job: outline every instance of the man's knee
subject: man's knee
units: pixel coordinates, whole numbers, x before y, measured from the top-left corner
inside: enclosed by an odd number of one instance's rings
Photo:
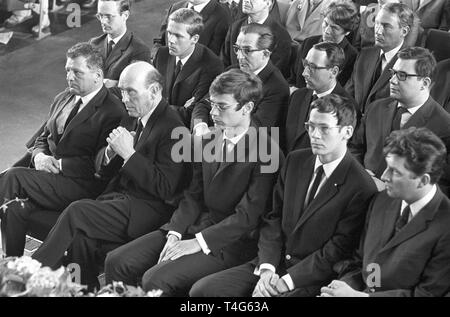
[[[210,275],[205,277],[201,279],[195,283],[194,284],[189,292],[189,296],[192,297],[216,297],[220,296],[220,295],[215,287],[215,283],[213,282],[214,278]]]
[[[122,271],[123,273],[126,269],[127,263],[127,258],[120,252],[120,248],[111,251],[107,253],[104,266],[105,272],[105,277],[109,283],[117,279],[118,275],[122,275]]]

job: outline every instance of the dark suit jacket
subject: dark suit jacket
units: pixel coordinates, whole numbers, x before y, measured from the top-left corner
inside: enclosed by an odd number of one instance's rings
[[[200,101],[208,92],[210,85],[216,76],[220,74],[223,70],[223,65],[220,59],[209,49],[201,44],[197,44],[193,53],[183,67],[172,87],[171,86],[173,76],[176,65],[176,57],[169,54],[168,46],[159,48],[154,60],[154,65],[165,79],[163,94],[169,101],[169,105],[175,105],[186,125],[189,124],[192,111],[196,102]],[[189,108],[184,108],[184,103],[193,97],[196,98]]]
[[[265,263],[271,264],[279,270],[281,275],[285,272],[289,273],[296,288],[315,287],[319,288],[335,277],[332,267],[335,263],[347,258],[357,246],[363,226],[367,207],[376,189],[374,182],[360,164],[347,152],[344,157],[331,176],[325,183],[309,206],[303,207],[308,188],[312,177],[316,157],[309,149],[293,151],[287,156],[286,161],[281,171],[274,189],[272,211],[265,216],[260,232],[258,260],[258,265]]]
[[[441,61],[437,64],[433,82],[434,82],[430,93],[433,98],[441,105],[442,105],[447,112],[450,112],[450,92],[448,87],[450,86],[450,59]]]
[[[113,48],[109,56],[106,56],[107,44],[107,34],[104,34],[98,37],[90,39],[90,43],[98,50],[99,50],[104,58],[104,77],[113,80],[118,80],[123,69],[131,63],[138,60],[143,61],[150,62],[150,48],[144,44],[144,42],[131,32],[127,31],[117,44]]]
[[[306,87],[306,83],[302,74],[304,70],[302,59],[305,59],[310,49],[316,44],[322,41],[322,36],[314,36],[306,39],[299,47],[297,55],[297,59],[295,67],[295,71],[293,84],[299,88]],[[338,75],[337,79],[342,86],[344,86],[351,76],[358,51],[350,44],[350,43],[345,36],[344,39],[338,44],[343,50],[345,55],[345,59],[344,64],[339,75]]]
[[[306,88],[297,89],[290,97],[286,121],[285,140],[282,142],[285,153],[295,150],[309,148],[310,146],[310,141],[309,136],[303,125],[309,120],[310,106],[313,95],[313,90]],[[354,100],[342,87],[338,82],[337,85],[331,93],[339,95],[350,99],[356,108],[356,104]]]
[[[364,115],[367,105],[376,100],[390,96],[390,90],[389,86],[390,74],[389,69],[393,67],[397,59],[397,55],[394,56],[384,69],[377,81],[372,86],[372,81],[376,71],[377,62],[380,55],[380,49],[377,47],[371,47],[367,48],[363,48],[357,58],[354,66],[352,75],[345,87],[345,88],[355,99],[359,107],[360,112]]]
[[[184,197],[169,223],[163,226],[162,230],[175,231],[183,235],[201,232],[209,248],[215,256],[220,255],[222,251],[245,262],[250,260],[256,256],[257,230],[262,215],[271,208],[271,195],[278,171],[283,162],[283,156],[276,143],[263,131],[245,135],[234,148],[243,147],[245,151],[238,152],[235,162],[209,162],[203,158],[202,162],[194,163],[193,179],[189,188],[184,192]],[[216,149],[222,149],[223,133],[217,132],[205,136],[198,144],[203,146],[196,150],[209,149],[214,145]],[[274,155],[274,160],[279,162],[269,171],[262,171],[262,167],[269,164],[263,162],[259,153],[259,147],[263,142],[268,145]],[[251,129],[255,129],[256,125],[252,124]]]
[[[256,106],[252,114],[254,122],[259,126],[268,127],[284,127],[284,119],[286,112],[289,95],[289,86],[281,73],[270,61],[267,65],[258,75],[263,84],[263,96]],[[210,105],[203,100],[195,106],[192,116],[192,128],[195,124],[195,120],[208,123],[211,123],[209,119]],[[235,64],[227,69],[238,68]]]
[[[276,67],[281,71],[283,75],[287,77],[289,74],[289,64],[291,53],[291,39],[286,29],[269,15],[269,16],[263,24],[270,27],[275,37],[276,46],[271,56],[271,60]],[[222,52],[222,59],[225,67],[236,64],[238,64],[237,57],[232,48],[235,43],[240,31],[241,26],[246,25],[248,21],[246,16],[245,17],[233,23],[228,30]]]
[[[126,112],[120,101],[116,98],[103,86],[99,92],[94,97],[70,122],[67,126],[62,135],[58,135],[56,123],[56,119],[69,100],[74,95],[67,89],[56,96],[50,111],[49,117],[40,136],[36,139],[33,150],[31,162],[34,162],[34,158],[37,153],[42,153],[53,156],[57,159],[62,159],[62,171],[63,175],[76,178],[90,179],[94,179],[95,171],[95,166],[94,162],[97,152],[106,145],[106,139],[110,132],[118,125],[122,118],[126,116]]]
[[[401,200],[389,197],[385,191],[378,194],[370,206],[367,217],[365,233],[361,241],[360,247],[353,260],[347,264],[340,279],[346,282],[355,289],[368,292],[370,296],[381,297],[412,296],[416,297],[429,296],[443,296],[450,287],[450,225],[450,202],[439,189],[434,197],[402,230],[392,237],[396,220],[401,208]],[[373,269],[367,270],[368,265],[374,263],[379,264],[380,282],[380,287],[364,284],[368,280],[372,280],[369,274],[373,273]]]
[[[213,51],[216,55],[220,54],[228,28],[231,23],[231,16],[229,11],[225,5],[220,4],[218,0],[211,0],[203,9],[200,13],[203,19],[204,28],[200,35],[199,43],[204,45]],[[181,8],[187,8],[189,2],[186,0],[182,0],[171,5],[169,9],[166,17],[161,25],[159,36],[153,40],[154,48],[167,45],[166,40],[166,33],[169,15]]]
[[[392,123],[398,102],[390,97],[376,101],[367,108],[367,113],[363,118],[360,126],[351,144],[351,151],[364,166],[375,173],[376,177],[380,177],[385,169],[386,165],[383,154],[383,148],[385,140],[392,130]],[[447,148],[448,153],[445,171],[440,183],[444,192],[447,193],[450,185],[450,168],[448,164],[450,161],[450,155],[448,149],[450,149],[450,114],[446,112],[443,108],[430,97],[425,103],[406,123],[403,128],[416,127],[425,127],[429,129],[442,139]]]
[[[273,4],[271,9],[270,10],[269,14],[273,20],[277,21],[278,23],[282,24],[281,11],[280,13],[278,1],[274,0],[272,2]],[[242,8],[243,2],[244,1],[240,0],[238,5],[236,8],[236,12],[234,16],[233,21],[236,21],[241,19],[247,16],[247,15],[242,12]]]
[[[171,138],[171,134],[174,129],[183,126],[182,122],[177,112],[167,105],[166,101],[162,100],[151,115],[135,147],[135,152],[123,166],[123,159],[119,156],[115,156],[107,166],[103,166],[99,173],[105,177],[114,175],[103,194],[114,192],[121,192],[140,200],[144,200],[148,207],[162,214],[174,209],[165,202],[172,200],[181,187],[185,169],[182,163],[173,162],[171,155],[171,150],[177,140]],[[141,208],[133,208],[131,214],[128,229],[129,237],[136,237],[148,232],[143,229],[146,225],[146,210]],[[135,118],[127,117],[119,124],[131,131],[135,130],[137,122]],[[103,157],[103,152],[98,157]]]

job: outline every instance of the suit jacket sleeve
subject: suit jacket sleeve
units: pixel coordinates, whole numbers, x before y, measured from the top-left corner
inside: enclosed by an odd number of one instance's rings
[[[367,112],[366,115],[362,116],[360,124],[356,127],[356,130],[348,145],[348,149],[357,160],[358,161],[362,164],[364,164],[364,157],[366,150],[366,124]]]
[[[232,30],[233,24],[231,24],[227,32],[225,39],[224,44],[222,48],[221,54],[221,58],[223,62],[225,68],[229,67],[231,64],[231,54],[232,46],[231,48],[232,34]]]
[[[204,99],[195,104],[192,114],[191,125],[191,129],[193,129],[195,125],[201,122],[203,122],[208,124],[209,122],[211,108],[207,101]]]

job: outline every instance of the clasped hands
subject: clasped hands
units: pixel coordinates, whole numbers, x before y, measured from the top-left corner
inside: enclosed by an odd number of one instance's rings
[[[109,148],[116,154],[123,158],[125,162],[135,152],[133,145],[134,141],[134,134],[123,127],[119,126],[110,133],[106,140],[108,144],[108,148]]]
[[[275,296],[280,295],[289,291],[289,289],[286,283],[283,279],[279,277],[279,275],[274,272],[270,270],[262,270],[261,275],[260,273],[260,278],[252,294],[252,297],[271,297]]]
[[[174,235],[170,234],[167,239],[167,241],[162,251],[161,251],[158,263],[163,262],[169,260],[175,260],[185,255],[193,254],[201,251],[201,247],[197,239],[180,240]]]
[[[60,164],[58,160],[52,156],[47,155],[43,153],[38,153],[35,157],[34,159],[35,169],[41,171],[43,171],[55,174],[59,174],[60,172]]]

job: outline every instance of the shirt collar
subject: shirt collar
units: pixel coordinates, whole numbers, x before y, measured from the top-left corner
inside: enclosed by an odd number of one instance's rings
[[[400,108],[398,107],[403,107],[412,115],[420,109],[423,105],[424,104],[415,107],[409,108],[405,106],[405,105],[399,102],[398,101],[398,106],[396,107]]]
[[[189,55],[182,59],[180,59],[177,55],[176,59],[176,63],[181,60],[182,66],[186,65],[185,64],[189,59],[192,55],[195,49],[189,54]]]
[[[432,189],[423,197],[415,202],[409,205],[410,206],[411,214],[411,219],[431,201],[435,195],[437,191],[437,186],[433,185]],[[402,212],[404,209],[408,204],[403,200],[402,199],[401,210]]]
[[[82,97],[78,95],[75,98],[75,102],[77,102],[81,99],[82,100],[82,104],[80,105],[79,112],[83,108],[96,96],[103,86],[100,86],[99,88],[88,94]]]
[[[192,6],[193,8],[196,12],[200,12],[208,5],[211,0],[208,1],[204,3],[193,6]],[[189,7],[191,7],[191,5],[189,2]]]
[[[389,51],[384,53],[385,59],[386,59],[386,63],[389,63],[392,58],[396,55],[403,45],[403,40],[400,45]],[[383,55],[383,51],[381,49],[380,55],[380,57],[382,53]]]
[[[331,93],[335,88],[337,84],[337,82],[335,82],[333,86],[328,90],[324,92],[319,94],[320,93],[317,93],[314,89],[313,94],[317,95],[318,98],[324,97],[325,96],[331,94]]]
[[[248,16],[247,22],[248,24],[255,23],[260,24],[264,24],[264,22],[268,19],[269,15],[268,14],[265,18],[259,21],[256,21],[252,20],[250,16]]]
[[[125,28],[125,31],[121,34],[115,38],[112,38],[109,34],[107,35],[108,41],[108,42],[112,40],[114,43],[115,46],[125,34],[127,30]]]
[[[154,107],[147,113],[147,114],[140,118],[140,120],[143,126],[143,128],[145,127],[150,117],[157,107],[158,106]]]
[[[227,139],[228,140],[235,145],[236,145],[243,136],[247,133],[248,129],[247,127],[242,133],[231,138],[227,137],[224,130],[223,135],[223,140]]]
[[[267,66],[269,61],[267,61],[262,67],[258,69],[253,72],[255,76],[256,75],[260,75],[258,74]]]
[[[323,166],[324,173],[326,178],[328,179],[332,174],[337,167],[343,159],[346,153],[346,150],[343,155],[339,157],[335,160],[328,163],[324,164],[320,161],[319,156],[316,156],[315,164],[314,168],[314,172],[316,172],[318,167],[321,166]]]

